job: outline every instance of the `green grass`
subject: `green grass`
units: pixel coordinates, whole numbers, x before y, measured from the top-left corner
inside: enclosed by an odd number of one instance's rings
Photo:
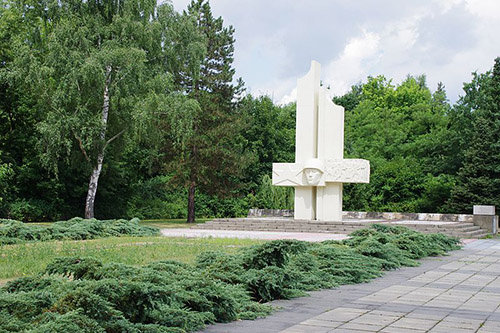
[[[369,228],[355,231],[348,240],[313,243],[291,240],[278,240],[267,242],[250,240],[165,238],[160,237],[110,238],[82,241],[36,242],[1,246],[0,251],[8,269],[19,267],[10,275],[27,274],[32,275],[9,283],[0,290],[0,331],[79,332],[185,332],[197,331],[209,323],[258,318],[269,314],[272,308],[261,302],[303,296],[307,291],[369,281],[382,275],[384,271],[420,264],[415,260],[427,256],[436,256],[460,248],[459,239],[439,234],[422,234],[401,226],[374,225]],[[0,265],[0,272],[6,271]]]
[[[35,274],[44,269],[47,264],[57,257],[66,256],[77,256],[94,257],[106,263],[111,262],[116,262],[133,265],[141,265],[160,260],[175,260],[187,263],[192,262],[197,255],[208,250],[218,250],[230,253],[234,252],[241,247],[254,244],[262,243],[263,241],[244,239],[212,238],[195,239],[158,237],[118,237],[79,241],[55,241],[30,243],[0,246],[0,284],[17,277]]]

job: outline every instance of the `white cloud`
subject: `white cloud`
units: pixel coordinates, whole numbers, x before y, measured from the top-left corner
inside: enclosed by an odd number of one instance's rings
[[[500,2],[497,0],[466,0],[466,6],[469,11],[474,14],[483,19],[487,18],[495,20],[498,20],[500,15]]]
[[[311,60],[316,60],[323,64],[323,82],[331,87],[334,94],[341,94],[347,91],[352,84],[365,80],[368,75],[374,76],[382,74],[398,83],[409,74],[415,75],[426,74],[430,88],[435,89],[437,82],[442,81],[447,88],[449,98],[454,102],[461,91],[462,83],[471,80],[471,71],[483,72],[491,68],[495,57],[500,56],[500,46],[497,35],[500,30],[500,0],[383,0],[377,1],[311,0],[307,2],[296,0],[211,0],[214,16],[223,16],[225,23],[235,26],[235,65],[237,76],[241,76],[252,94],[269,94],[276,101],[284,103],[294,100],[296,80],[307,73]],[[184,9],[189,0],[172,0],[176,10]]]
[[[375,33],[363,30],[361,36],[353,38],[348,42],[340,56],[335,60],[326,65],[323,71],[325,84],[330,86],[330,88],[334,94],[339,95],[345,93],[353,83],[362,79],[367,70],[377,62],[380,56],[379,50],[380,36]]]
[[[444,13],[448,11],[454,7],[463,3],[465,1],[463,0],[435,0],[433,4],[441,8],[441,13]]]
[[[279,103],[280,104],[285,105],[290,103],[296,101],[297,97],[297,88],[294,88],[290,93],[284,96],[281,99]]]
[[[279,104],[287,104],[296,100],[296,90],[297,78],[291,78],[287,79],[274,79],[270,81],[263,83],[260,85],[248,88],[249,92],[255,96],[266,95],[271,97],[273,101]]]

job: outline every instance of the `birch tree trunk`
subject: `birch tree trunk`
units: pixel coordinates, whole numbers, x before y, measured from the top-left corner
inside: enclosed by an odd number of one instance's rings
[[[100,135],[101,143],[101,147],[98,153],[96,163],[94,167],[90,177],[88,190],[85,207],[85,218],[87,219],[94,218],[94,206],[97,190],[99,177],[101,173],[104,157],[106,145],[105,138],[106,140],[106,132],[108,120],[110,101],[109,92],[109,88],[111,81],[111,77],[112,67],[107,65],[106,70],[106,75],[104,91],[103,96],[102,119],[102,126]]]

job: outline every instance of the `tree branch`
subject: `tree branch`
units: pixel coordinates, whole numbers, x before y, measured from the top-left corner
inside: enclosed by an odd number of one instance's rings
[[[78,141],[80,150],[81,150],[85,158],[88,162],[90,162],[90,158],[88,156],[86,151],[84,147],[81,139],[75,134],[74,135],[75,139]]]
[[[116,139],[125,132],[125,129],[124,129],[112,137],[108,140],[107,141],[105,144],[104,149],[113,141]]]

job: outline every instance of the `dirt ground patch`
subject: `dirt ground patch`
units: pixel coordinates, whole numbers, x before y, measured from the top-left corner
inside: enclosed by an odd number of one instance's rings
[[[0,287],[2,287],[8,282],[12,280],[15,280],[13,279],[0,279]]]

